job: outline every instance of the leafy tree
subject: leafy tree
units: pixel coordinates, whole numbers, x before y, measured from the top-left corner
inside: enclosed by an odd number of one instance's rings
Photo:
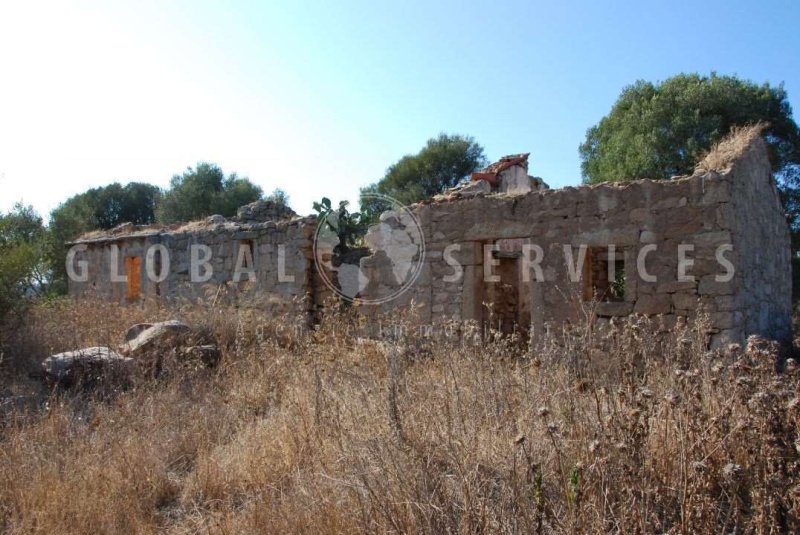
[[[161,190],[156,186],[144,183],[133,182],[123,186],[117,183],[103,187],[90,190],[86,193],[90,205],[92,206],[98,227],[104,229],[109,229],[124,223],[129,222],[137,225],[154,223],[155,219],[155,208],[161,197]]]
[[[416,155],[407,155],[388,168],[383,178],[376,183],[362,189],[362,193],[377,193],[390,196],[404,204],[410,204],[440,193],[445,189],[454,186],[473,172],[486,165],[486,160],[483,149],[472,137],[459,135],[449,135],[442,133],[438,137],[429,139],[424,147]],[[374,215],[381,207],[366,200],[362,204],[362,210]]]
[[[235,215],[238,207],[256,201],[262,197],[262,189],[245,178],[240,178],[234,173],[226,177],[221,169],[215,164],[200,162],[195,169],[189,168],[181,175],[172,176],[170,188],[163,196],[156,209],[156,219],[163,223],[171,223],[194,220],[214,214],[219,214],[227,217]]]
[[[289,206],[289,196],[287,192],[279,188],[275,188],[273,192],[266,196],[265,200],[271,201],[285,206]]]
[[[760,86],[732,76],[681,74],[656,84],[642,80],[625,88],[609,114],[588,130],[585,142],[579,147],[584,178],[589,183],[645,178],[668,178],[674,175],[691,173],[700,157],[733,128],[762,121],[769,123],[766,138],[770,148],[774,172],[796,174],[796,167],[800,161],[800,131],[792,116],[792,111],[783,86],[773,87],[766,83]]]
[[[109,229],[127,222],[135,224],[149,224],[155,222],[155,208],[162,194],[158,187],[144,183],[133,182],[123,186],[118,183],[91,189],[70,198],[51,212],[51,229],[68,241],[85,232],[97,229]]]
[[[41,294],[45,291],[48,277],[45,256],[46,231],[41,218],[31,207],[17,204],[11,212],[0,216],[0,320],[6,317],[8,313],[22,305],[27,297]]]
[[[65,262],[67,249],[66,244],[85,232],[98,229],[109,229],[127,222],[138,224],[149,224],[155,222],[155,208],[161,196],[161,191],[158,187],[145,183],[133,182],[123,186],[118,183],[91,189],[70,198],[51,212],[49,228],[50,236],[47,255],[52,267],[52,287],[56,292],[66,292],[66,273]]]

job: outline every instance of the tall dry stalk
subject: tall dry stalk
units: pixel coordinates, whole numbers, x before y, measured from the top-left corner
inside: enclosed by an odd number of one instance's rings
[[[315,331],[286,328],[304,320],[296,311],[269,318],[250,308],[214,308],[188,303],[171,308],[149,304],[134,308],[97,303],[63,303],[33,309],[24,328],[3,339],[5,380],[0,403],[0,529],[10,533],[88,533],[441,532],[541,533],[562,532],[684,533],[797,532],[800,527],[799,457],[800,385],[794,360],[776,372],[777,348],[762,341],[718,351],[706,350],[707,326],[702,320],[657,335],[658,319],[632,318],[605,329],[587,325],[550,333],[526,349],[494,333],[482,338],[474,325],[453,325],[446,336],[417,337],[410,328],[382,342],[357,336],[363,326],[349,310],[327,316]],[[134,382],[130,388],[101,397],[90,392],[49,393],[36,391],[25,367],[52,352],[99,344],[117,344],[130,323],[176,318],[211,331],[225,354],[218,370],[180,371]]]

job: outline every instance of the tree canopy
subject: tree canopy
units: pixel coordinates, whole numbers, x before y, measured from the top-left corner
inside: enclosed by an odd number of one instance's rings
[[[437,194],[447,188],[452,187],[475,171],[486,165],[484,150],[472,137],[460,135],[450,135],[442,133],[437,137],[429,139],[425,145],[417,154],[404,156],[388,168],[383,178],[376,183],[362,189],[362,193],[377,193],[390,196],[404,204],[410,204]],[[369,202],[362,202],[362,210],[372,211]]]
[[[47,264],[45,260],[46,231],[42,219],[31,207],[17,204],[12,211],[6,214],[0,214],[0,320],[22,303],[24,297],[42,293],[46,290],[47,274]]]
[[[579,146],[584,180],[589,183],[647,178],[668,178],[673,175],[690,174],[700,157],[733,128],[764,121],[769,125],[765,133],[774,170],[783,187],[792,187],[799,180],[797,167],[800,160],[800,131],[792,116],[792,111],[783,86],[760,85],[731,76],[719,76],[713,73],[709,76],[694,74],[680,74],[659,83],[640,81],[624,89],[608,115],[587,131],[586,140]]]
[[[215,164],[201,162],[194,169],[188,168],[183,174],[173,176],[170,182],[170,189],[163,196],[156,209],[156,219],[162,223],[170,223],[194,220],[214,214],[219,214],[227,217],[235,215],[240,206],[259,200],[263,194],[262,189],[245,178],[240,178],[234,172],[226,177],[221,169]]]
[[[289,206],[289,194],[284,190],[279,188],[275,188],[270,194],[265,197],[265,200],[274,202],[285,206]]]

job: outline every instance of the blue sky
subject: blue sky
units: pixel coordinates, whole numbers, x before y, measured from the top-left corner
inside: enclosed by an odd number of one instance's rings
[[[211,161],[251,179],[269,192],[277,186],[289,192],[294,209],[305,214],[320,196],[356,200],[359,187],[378,180],[389,165],[440,132],[470,134],[483,145],[490,160],[514,152],[531,152],[531,172],[556,187],[580,183],[578,147],[588,128],[609,111],[622,88],[638,79],[660,80],[680,72],[734,74],[757,82],[784,83],[794,108],[800,110],[800,1],[631,2],[427,2],[411,0],[400,3],[358,2],[84,2],[41,4],[10,2],[0,4],[0,211],[21,200],[45,214],[61,201],[92,186],[138,180],[166,186],[171,176],[200,161]]]

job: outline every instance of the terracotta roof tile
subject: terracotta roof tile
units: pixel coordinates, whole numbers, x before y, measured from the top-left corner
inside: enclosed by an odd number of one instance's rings
[[[497,176],[503,171],[518,164],[527,170],[529,153],[520,154],[505,156],[478,172],[472,173],[470,177],[471,181],[485,180],[494,186],[497,185]]]

